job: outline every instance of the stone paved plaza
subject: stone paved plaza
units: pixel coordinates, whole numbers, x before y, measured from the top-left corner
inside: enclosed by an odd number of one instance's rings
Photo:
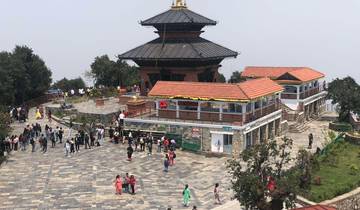
[[[213,184],[219,182],[221,186],[221,193],[224,203],[230,201],[231,195],[225,166],[226,158],[207,158],[201,155],[181,151],[177,151],[176,165],[170,168],[168,173],[163,173],[162,153],[157,153],[154,145],[154,154],[150,157],[143,153],[134,152],[134,160],[130,162],[126,161],[125,145],[114,145],[108,142],[103,146],[88,150],[83,149],[77,154],[72,157],[64,157],[63,145],[58,144],[56,148],[49,148],[46,154],[40,153],[38,144],[36,153],[31,153],[30,149],[24,152],[20,151],[13,152],[9,160],[0,167],[0,209],[129,209],[166,209],[170,207],[174,209],[191,209],[182,207],[182,191],[185,184],[189,184],[192,194],[191,205],[197,205],[199,209],[211,209],[215,207],[213,197]],[[308,132],[313,132],[315,139],[313,150],[318,146],[322,145],[324,138],[322,130],[326,128],[328,122],[313,121],[306,133],[286,135],[294,139],[293,157],[299,148],[306,147]],[[124,194],[120,196],[116,195],[113,182],[117,174],[123,176],[127,172],[134,174],[137,179],[137,195]],[[14,133],[22,132],[25,124],[14,123]],[[44,126],[48,120],[41,120],[40,123]],[[65,129],[65,138],[70,130]],[[30,118],[33,116],[33,110],[31,110]],[[53,121],[52,127],[58,125]],[[35,120],[30,120],[31,124]]]
[[[56,149],[49,148],[46,154],[37,151],[33,154],[29,149],[25,152],[19,151],[13,153],[7,163],[3,164],[0,169],[0,209],[68,209],[72,208],[83,209],[164,209],[170,207],[174,209],[182,209],[182,191],[185,184],[189,184],[192,194],[191,205],[196,205],[202,209],[210,209],[214,207],[213,192],[213,184],[218,182],[222,185],[221,193],[224,200],[228,201],[230,197],[229,184],[225,177],[225,158],[206,158],[200,155],[178,151],[176,165],[172,167],[166,175],[163,171],[162,154],[156,153],[150,157],[143,153],[134,153],[134,160],[130,162],[126,161],[126,155],[125,146],[107,143],[103,146],[90,150],[82,150],[73,157],[64,158],[63,145],[57,145]],[[116,195],[113,182],[117,174],[123,176],[127,172],[134,174],[137,179],[137,195],[124,194],[120,196]],[[15,131],[21,131],[25,124],[14,124]]]

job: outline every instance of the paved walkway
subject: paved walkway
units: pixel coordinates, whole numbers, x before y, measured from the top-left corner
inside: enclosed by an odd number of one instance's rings
[[[208,158],[190,153],[177,151],[177,164],[170,168],[169,174],[162,173],[162,155],[157,153],[150,157],[142,153],[135,153],[133,162],[126,161],[126,153],[124,145],[114,145],[108,142],[104,146],[89,150],[82,149],[79,153],[70,158],[64,157],[63,145],[57,145],[55,149],[49,148],[47,153],[43,154],[39,151],[32,153],[28,150],[24,152],[14,152],[7,163],[0,167],[0,209],[68,209],[72,208],[83,209],[134,209],[138,210],[145,209],[166,209],[170,207],[174,209],[184,209],[181,204],[182,200],[182,191],[185,184],[189,184],[192,194],[191,205],[196,205],[201,209],[210,209],[215,207],[213,197],[213,184],[219,182],[221,186],[222,196],[226,203],[230,197],[229,183],[225,177],[225,158]],[[119,196],[114,194],[113,182],[117,174],[123,175],[127,172],[134,174],[137,179],[137,195],[126,194]],[[21,131],[26,124],[16,124],[14,132]],[[44,120],[40,123],[44,124],[48,121]]]

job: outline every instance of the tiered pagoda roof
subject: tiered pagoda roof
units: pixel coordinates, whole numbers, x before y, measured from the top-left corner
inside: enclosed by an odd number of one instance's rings
[[[229,57],[236,57],[238,53],[229,49],[202,38],[200,36],[202,28],[208,25],[216,25],[217,22],[194,12],[188,9],[185,3],[181,0],[176,2],[171,9],[153,17],[141,22],[141,25],[146,26],[152,26],[156,28],[160,37],[136,48],[118,56],[121,59],[130,59],[136,61],[157,61],[180,60],[184,61],[189,60],[218,60],[220,63],[222,59]]]
[[[144,21],[141,21],[141,25],[146,26],[150,26],[166,24],[189,24],[210,25],[216,25],[217,23],[216,21],[212,20],[194,12],[186,8],[179,9],[175,9],[174,8],[155,16]]]

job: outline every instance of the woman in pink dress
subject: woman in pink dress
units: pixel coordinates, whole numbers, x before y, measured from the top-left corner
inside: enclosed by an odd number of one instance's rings
[[[122,193],[122,181],[120,175],[117,175],[116,177],[115,184],[116,194],[117,194],[121,195]]]

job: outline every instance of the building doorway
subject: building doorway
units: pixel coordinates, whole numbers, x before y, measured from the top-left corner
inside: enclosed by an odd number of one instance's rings
[[[232,154],[233,140],[233,134],[229,133],[220,133],[214,132],[212,133],[211,134],[211,152],[220,153]]]

